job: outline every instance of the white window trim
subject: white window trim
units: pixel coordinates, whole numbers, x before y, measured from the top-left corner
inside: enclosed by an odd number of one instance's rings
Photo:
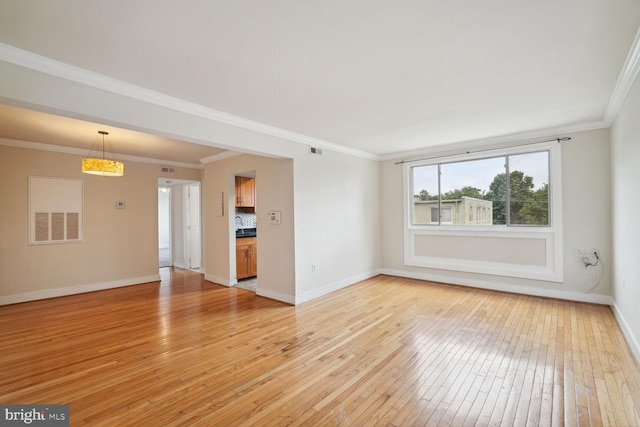
[[[530,279],[557,282],[563,282],[562,208],[561,147],[559,142],[546,143],[492,150],[491,153],[479,153],[439,157],[431,161],[407,163],[403,165],[404,225],[404,265],[411,266]],[[408,193],[411,186],[411,168],[416,166],[459,161],[543,151],[549,150],[550,226],[523,226],[443,225],[412,225],[412,211],[413,195]],[[447,258],[419,256],[415,253],[415,236],[431,236],[520,238],[540,240],[545,240],[545,266],[537,266]]]

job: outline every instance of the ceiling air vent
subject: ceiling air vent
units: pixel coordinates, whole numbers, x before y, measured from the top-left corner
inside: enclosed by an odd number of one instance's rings
[[[309,151],[311,155],[322,155],[323,153],[322,149],[310,146],[310,147]]]
[[[175,171],[175,169],[170,167],[161,167],[161,171],[164,173],[174,173]]]

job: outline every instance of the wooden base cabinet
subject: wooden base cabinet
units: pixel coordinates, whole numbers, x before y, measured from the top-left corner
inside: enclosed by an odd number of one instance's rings
[[[257,251],[256,238],[254,237],[236,238],[236,275],[237,279],[242,279],[257,276]]]

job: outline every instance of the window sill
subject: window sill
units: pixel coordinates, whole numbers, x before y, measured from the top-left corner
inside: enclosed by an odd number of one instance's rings
[[[465,233],[471,235],[479,233],[546,233],[553,232],[553,227],[549,226],[536,226],[516,225],[512,226],[480,225],[452,225],[446,224],[440,225],[434,224],[432,225],[412,225],[409,229],[410,231],[418,233],[422,232],[429,233],[445,232],[446,233]]]

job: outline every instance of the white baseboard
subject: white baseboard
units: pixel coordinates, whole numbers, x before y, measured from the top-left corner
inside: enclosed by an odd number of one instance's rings
[[[256,290],[256,295],[261,296],[275,300],[287,303],[295,306],[295,297],[290,295],[265,289],[258,287]]]
[[[230,287],[230,286],[234,286],[237,282],[237,280],[232,281],[227,278],[225,278],[205,273],[204,276],[205,280],[213,283],[222,285]]]
[[[0,297],[0,305],[4,305],[50,298],[77,294],[102,290],[139,284],[151,282],[160,281],[160,274],[124,279],[112,281],[88,284],[65,288],[60,288],[42,291],[31,292],[22,294]]]
[[[431,281],[448,284],[466,286],[513,293],[552,298],[608,305],[612,305],[613,301],[611,297],[607,295],[582,293],[578,292],[567,292],[559,290],[539,288],[512,284],[499,283],[474,279],[463,279],[455,278],[450,276],[427,273],[419,273],[390,269],[381,269],[379,273],[389,275]]]
[[[354,276],[349,278],[325,285],[320,288],[306,292],[300,295],[296,295],[294,304],[300,304],[341,289],[370,278],[380,274],[380,270],[374,270]]]
[[[612,306],[613,312],[630,347],[638,363],[640,363],[640,344],[634,334],[628,323],[617,305],[614,299]]]
[[[256,295],[261,296],[291,304],[294,304],[294,299],[291,295],[284,294],[266,289],[261,288],[258,286],[256,290]],[[238,281],[237,279],[231,279],[231,280],[217,276],[208,274],[205,274],[204,278],[207,281],[225,286],[232,287],[237,285]]]

